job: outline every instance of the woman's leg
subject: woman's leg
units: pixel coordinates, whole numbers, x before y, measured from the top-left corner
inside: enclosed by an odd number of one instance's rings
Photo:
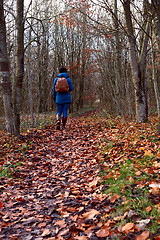
[[[64,129],[67,121],[67,114],[69,106],[69,103],[65,104],[63,106],[63,118],[62,119],[63,127]]]
[[[68,110],[69,106],[69,103],[65,104],[63,106],[63,117],[67,117]]]
[[[61,130],[60,129],[61,115],[63,111],[63,105],[61,104],[57,104],[57,130]]]

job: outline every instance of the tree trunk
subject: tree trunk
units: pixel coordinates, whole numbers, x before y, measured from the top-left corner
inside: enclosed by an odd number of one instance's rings
[[[123,5],[125,14],[127,29],[128,33],[129,45],[130,55],[131,61],[131,65],[132,77],[135,91],[135,95],[136,115],[136,121],[140,123],[140,122],[144,122],[148,120],[148,107],[147,98],[146,93],[147,95],[146,82],[145,72],[146,68],[146,62],[145,55],[142,54],[141,53],[141,57],[143,55],[141,58],[141,62],[139,62],[136,47],[136,41],[133,30],[130,7],[130,1],[128,0],[123,2]],[[143,50],[146,55],[146,53],[146,42],[143,49]]]
[[[154,19],[153,18],[154,22],[154,30],[156,38],[156,40],[158,47],[159,53],[160,51],[160,0],[152,0],[151,2],[153,7]],[[159,118],[158,125],[158,133],[160,136],[160,116],[157,117]],[[155,97],[157,98],[157,103],[159,109],[159,96]],[[158,94],[159,95],[158,89],[156,90]]]
[[[156,73],[155,62],[155,56],[153,44],[153,40],[151,38],[151,43],[152,55],[152,59],[153,73],[152,78],[154,86],[155,95],[157,106],[158,117],[160,118],[160,103],[159,94],[158,85],[156,77]],[[152,37],[152,32],[151,35]]]
[[[8,133],[13,134],[14,134],[13,113],[12,106],[12,93],[10,80],[9,67],[9,61],[7,56],[7,52],[6,33],[6,28],[4,15],[3,0],[1,0],[0,3],[0,83],[2,87],[3,96],[4,100],[4,106],[6,121],[6,128]]]
[[[120,51],[121,47],[120,49],[119,31],[118,27],[119,25],[118,21],[117,4],[117,0],[114,0],[114,18],[115,34],[116,51],[116,67],[115,69],[116,73],[115,71],[116,76],[115,85],[116,89],[116,93],[115,98],[116,96],[116,101],[117,105],[116,103],[117,114],[120,114],[121,113],[120,100],[120,87],[121,71],[121,66],[120,62],[121,56]]]
[[[160,52],[160,0],[153,0],[151,1],[152,3],[154,15],[154,30],[156,38],[157,44]]]
[[[17,48],[16,67],[16,73],[14,87],[14,118],[15,130],[15,134],[18,135],[20,134],[20,116],[22,97],[22,85],[24,73],[24,20],[23,16],[24,8],[24,0],[17,0],[17,19],[16,23],[17,31]]]
[[[86,24],[86,15],[83,15],[83,22],[84,26],[82,32],[82,47],[81,52],[82,50],[81,63],[81,73],[79,85],[79,93],[78,108],[81,110],[83,108],[84,102],[84,91],[85,75],[86,61],[85,56],[86,58],[85,54],[86,50],[86,40],[87,36],[85,22]]]
[[[31,54],[30,55],[31,51],[31,46],[29,45],[28,50],[28,54],[27,67],[28,83],[29,98],[30,108],[30,112],[31,116],[32,126],[34,125],[34,120],[33,105],[33,101],[32,86],[32,80],[30,76],[30,68]],[[30,27],[29,34],[29,43],[31,42],[31,29]]]

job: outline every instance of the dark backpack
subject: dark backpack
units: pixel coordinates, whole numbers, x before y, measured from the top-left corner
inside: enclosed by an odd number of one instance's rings
[[[58,78],[58,79],[55,86],[55,91],[58,92],[68,92],[69,90],[69,86],[66,78],[62,77],[63,78]]]

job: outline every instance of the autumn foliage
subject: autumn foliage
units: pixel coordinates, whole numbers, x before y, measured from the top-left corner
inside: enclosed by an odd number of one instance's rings
[[[25,132],[22,132],[20,138],[13,138],[1,131],[1,145],[0,214],[0,235],[1,239],[73,239],[81,240],[94,239],[134,239],[132,240],[160,239],[160,219],[159,215],[160,207],[160,187],[159,170],[160,166],[159,137],[156,133],[155,128],[157,123],[155,119],[151,118],[149,123],[139,125],[132,121],[123,121],[121,117],[113,118],[106,114],[101,114],[98,112],[92,111],[80,116],[70,117],[67,125],[67,129],[62,131],[56,131],[54,124],[47,124],[41,129],[29,129]]]

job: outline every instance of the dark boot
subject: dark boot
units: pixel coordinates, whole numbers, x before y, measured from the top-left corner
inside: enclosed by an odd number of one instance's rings
[[[62,120],[62,128],[65,129],[65,126],[67,121],[67,117],[63,117]]]
[[[57,114],[57,124],[56,129],[59,130],[60,130],[61,117],[62,116]]]

